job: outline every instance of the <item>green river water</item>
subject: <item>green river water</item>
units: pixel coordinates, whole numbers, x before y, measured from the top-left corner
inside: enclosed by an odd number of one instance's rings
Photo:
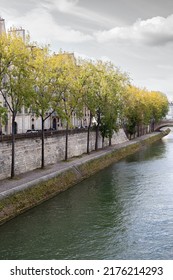
[[[170,134],[160,141],[151,145],[119,162],[114,164],[65,192],[39,206],[34,208],[10,221],[0,227],[0,259],[58,259],[56,260],[74,259],[173,259],[173,131]]]

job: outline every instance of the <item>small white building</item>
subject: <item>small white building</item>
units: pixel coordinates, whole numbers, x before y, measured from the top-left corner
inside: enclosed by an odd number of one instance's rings
[[[166,114],[166,119],[173,119],[173,102],[169,102],[169,110],[167,116]]]

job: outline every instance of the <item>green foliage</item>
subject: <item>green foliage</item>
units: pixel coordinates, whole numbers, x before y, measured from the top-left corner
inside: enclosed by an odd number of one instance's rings
[[[55,85],[57,92],[61,95],[61,99],[60,106],[56,109],[58,114],[61,118],[65,120],[68,125],[68,126],[72,126],[71,121],[72,114],[76,114],[77,117],[82,117],[83,107],[81,92],[79,89],[78,82],[78,78],[79,68],[76,64],[76,62],[73,55],[72,54],[64,53],[59,53],[59,54],[55,56],[56,64],[56,73],[57,73],[55,81]]]
[[[12,35],[6,35],[4,34],[0,36],[0,67],[1,71],[0,76],[0,91],[6,103],[14,118],[19,110],[20,111],[23,105],[29,106],[32,98],[31,96],[32,90],[32,81],[30,78],[31,68],[29,63],[30,59],[30,52],[27,46],[20,37],[14,34]]]
[[[30,61],[32,69],[32,77],[34,92],[34,96],[32,104],[32,108],[38,117],[41,116],[42,120],[46,120],[55,110],[60,100],[59,92],[58,94],[55,87],[56,71],[56,66],[54,60],[54,56],[53,58],[50,54],[50,50],[46,46],[42,48],[36,46],[31,49],[31,57]]]
[[[31,76],[30,55],[30,51],[26,44],[21,37],[14,33],[11,35],[2,34],[0,37],[0,92],[12,116],[12,146],[11,177],[14,177],[15,173],[14,167],[15,165],[15,119],[18,111],[22,110],[22,106],[29,107],[32,101],[32,96],[33,88]]]
[[[3,123],[4,125],[7,120],[7,109],[1,106],[1,102],[0,104],[0,122],[1,126]]]
[[[119,69],[109,62],[105,62],[99,61],[95,62],[83,60],[81,60],[80,65],[80,70],[78,78],[79,84],[79,88],[81,89],[83,98],[83,103],[90,111],[91,117],[95,117],[97,123],[96,127],[96,131],[100,130],[103,138],[107,137],[111,138],[114,131],[117,131],[118,127],[119,117],[121,109],[121,96],[124,89],[129,80],[125,73],[121,73]],[[97,132],[96,137],[99,136]]]

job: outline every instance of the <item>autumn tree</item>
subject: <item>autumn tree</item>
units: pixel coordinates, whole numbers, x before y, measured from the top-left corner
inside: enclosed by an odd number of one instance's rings
[[[80,86],[83,90],[83,102],[85,106],[89,109],[90,113],[90,121],[88,126],[87,141],[87,153],[89,153],[89,137],[90,133],[91,121],[93,117],[96,119],[96,133],[95,148],[97,151],[98,145],[98,135],[100,130],[102,136],[104,141],[104,137],[109,137],[111,145],[111,139],[113,134],[118,128],[118,122],[120,111],[121,106],[120,105],[121,95],[125,85],[129,79],[125,73],[121,73],[112,63],[108,62],[96,61],[98,62],[83,60],[80,64],[80,74],[78,77]]]
[[[34,92],[34,96],[32,104],[32,110],[35,112],[36,116],[41,118],[41,140],[42,144],[41,155],[41,168],[43,169],[45,165],[45,158],[44,154],[45,154],[44,148],[45,138],[45,121],[57,110],[61,97],[58,91],[56,84],[58,74],[56,57],[50,53],[49,47],[45,46],[42,48],[35,46],[31,47],[32,55],[31,63],[32,69],[32,76]]]
[[[61,103],[60,108],[62,109],[58,111],[58,113],[60,117],[65,123],[66,129],[65,152],[65,160],[69,159],[68,158],[68,132],[72,125],[71,120],[72,122],[72,115],[75,115],[77,117],[82,117],[83,110],[83,106],[81,92],[79,89],[78,84],[79,67],[76,64],[75,58],[72,54],[64,53],[59,53],[57,56],[57,66],[58,78],[56,82],[56,87],[58,92],[61,93]]]
[[[11,178],[13,178],[15,174],[15,122],[17,113],[21,110],[22,106],[28,107],[31,101],[32,85],[30,77],[31,70],[30,65],[30,51],[27,46],[27,43],[24,42],[21,37],[14,33],[11,35],[2,34],[0,37],[0,91],[3,97],[4,101],[8,108],[11,114],[12,122],[12,150],[11,173]]]
[[[169,104],[166,95],[161,92],[157,91],[151,91],[149,92],[148,93],[148,107],[150,111],[150,123],[152,127],[152,130],[154,130],[154,127],[155,123],[159,122],[163,117],[165,117],[168,112],[169,108]]]
[[[106,62],[98,61],[96,64],[96,84],[97,86],[95,94],[95,98],[97,106],[96,113],[96,118],[97,122],[96,129],[96,133],[95,150],[99,149],[98,148],[98,138],[100,127],[102,132],[102,136],[104,137],[108,136],[110,140],[111,145],[111,140],[113,133],[113,131],[117,131],[118,127],[117,127],[120,111],[120,107],[121,95],[127,82],[128,82],[128,78],[125,73],[121,73],[119,69],[114,66],[111,62]]]
[[[90,133],[92,122],[93,117],[95,117],[97,108],[97,100],[96,95],[98,91],[98,86],[99,82],[96,67],[92,61],[82,60],[80,60],[79,68],[78,83],[78,91],[83,94],[82,95],[82,104],[89,110],[90,114],[89,119],[89,123],[87,127],[87,153],[88,155],[90,153],[90,149],[89,145],[90,141]]]
[[[144,133],[142,130],[142,126],[150,126],[152,131],[154,130],[154,123],[159,121],[167,114],[168,110],[168,102],[167,98],[163,93],[154,91],[149,91],[145,88],[141,89],[131,85],[127,89],[124,95],[124,99],[123,104],[124,104],[123,115],[122,117],[126,127],[127,132],[130,136],[130,138],[137,133],[137,137]]]
[[[130,85],[127,89],[126,93],[124,97],[125,99],[124,104],[124,108],[123,115],[125,120],[127,132],[130,134],[130,140],[133,134],[134,136],[136,132],[138,127],[138,134],[139,132],[139,127],[143,120],[144,111],[143,108],[144,108],[141,96],[141,91],[137,87]]]
[[[102,111],[101,121],[99,129],[102,137],[102,147],[104,147],[104,142],[105,138],[108,138],[109,140],[109,146],[111,146],[111,141],[113,134],[119,130],[118,117],[117,111],[115,107],[110,103],[106,103],[105,105],[105,109],[106,110]]]
[[[129,81],[129,78],[127,74],[122,72],[111,63],[107,63],[106,66],[106,72],[104,78],[104,90],[103,88],[104,95],[102,96],[102,100],[103,102],[101,115],[100,130],[104,145],[104,138],[109,138],[109,145],[111,145],[111,140],[114,132],[116,132],[120,129],[120,125],[121,105],[122,95]]]

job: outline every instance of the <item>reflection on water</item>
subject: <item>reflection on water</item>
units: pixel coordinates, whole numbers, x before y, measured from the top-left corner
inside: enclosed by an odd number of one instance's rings
[[[172,133],[160,141],[148,147],[144,147],[143,150],[109,167],[65,192],[37,207],[21,215],[0,227],[0,258],[3,259],[173,259],[173,171],[173,135]]]

